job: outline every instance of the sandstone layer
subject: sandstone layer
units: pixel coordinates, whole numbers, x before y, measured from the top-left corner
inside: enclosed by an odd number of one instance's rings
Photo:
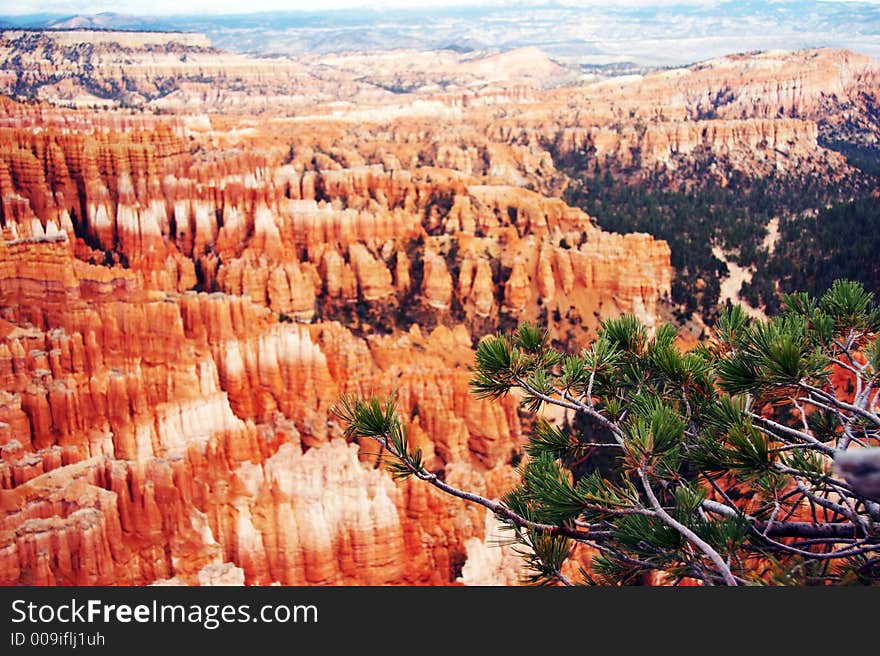
[[[417,481],[396,485],[384,471],[373,444],[346,444],[331,407],[343,393],[392,395],[429,467],[449,483],[497,498],[514,482],[525,431],[515,401],[479,402],[467,390],[474,345],[486,334],[536,320],[569,349],[589,344],[601,319],[629,312],[654,326],[672,280],[669,246],[646,235],[603,233],[588,215],[559,201],[564,158],[590,168],[612,162],[638,170],[669,170],[709,153],[751,174],[812,168],[834,175],[847,165],[818,142],[845,106],[848,127],[869,135],[875,124],[858,103],[877,91],[877,63],[837,50],[727,58],[684,69],[547,89],[538,78],[568,79],[555,63],[528,49],[498,59],[457,57],[454,82],[442,87],[436,62],[404,54],[271,60],[219,53],[198,39],[79,36],[5,32],[0,40],[0,86],[10,97],[0,103],[0,584],[428,584],[514,582],[510,554],[489,546],[496,528],[479,507],[463,504]]]
[[[585,214],[537,193],[434,166],[405,169],[389,155],[385,163],[368,163],[353,150],[346,161],[315,133],[302,131],[291,161],[278,161],[271,148],[211,148],[217,133],[191,131],[185,119],[98,114],[4,101],[0,146],[0,301],[3,329],[0,344],[0,478],[3,512],[0,528],[0,582],[7,584],[271,584],[450,584],[463,575],[470,541],[485,539],[486,514],[418,483],[395,485],[379,465],[372,445],[346,444],[331,408],[342,393],[394,395],[431,467],[452,483],[496,497],[515,481],[511,460],[521,447],[522,427],[514,400],[488,404],[471,397],[467,383],[476,338],[520,319],[541,317],[584,340],[598,317],[634,310],[650,321],[670,281],[668,247],[645,236],[603,234]]]

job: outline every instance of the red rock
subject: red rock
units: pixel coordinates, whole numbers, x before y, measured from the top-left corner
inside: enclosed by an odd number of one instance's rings
[[[510,185],[552,172],[552,158],[524,144],[491,143],[469,130],[463,145],[423,154],[443,126],[403,121],[372,137],[361,127],[329,123],[293,131],[294,160],[281,166],[274,122],[239,137],[235,118],[213,114],[206,128],[198,119],[68,110],[1,100],[0,109],[0,183],[2,234],[0,245],[0,475],[0,584],[212,583],[230,581],[252,584],[446,584],[454,582],[468,551],[485,544],[486,514],[418,482],[396,485],[376,464],[374,445],[345,445],[331,408],[341,393],[395,397],[429,465],[457,484],[497,498],[515,479],[511,458],[523,440],[515,400],[490,403],[472,398],[468,386],[474,341],[509,317],[536,320],[546,315],[556,336],[568,329],[548,309],[585,321],[633,310],[650,322],[670,284],[669,248],[643,235],[622,237],[599,232],[588,216],[553,198]],[[492,97],[451,100],[478,112]],[[357,318],[358,333],[328,317]],[[534,93],[522,88],[507,95],[519,103]]]

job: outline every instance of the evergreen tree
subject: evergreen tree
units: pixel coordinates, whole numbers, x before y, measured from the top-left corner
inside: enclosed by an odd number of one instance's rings
[[[409,447],[406,429],[391,400],[344,397],[336,407],[350,438],[375,440],[389,456],[382,459],[396,478],[416,477],[454,496],[487,507],[511,531],[524,556],[533,584],[638,584],[650,576],[670,584],[695,580],[708,585],[776,584],[783,585],[877,583],[880,579],[880,342],[876,339],[880,318],[873,296],[856,283],[838,280],[818,301],[803,293],[785,296],[782,313],[767,321],[752,321],[738,305],[723,309],[711,338],[687,353],[675,346],[676,328],[664,324],[652,335],[633,315],[605,321],[595,342],[580,354],[566,354],[551,347],[546,331],[526,323],[513,332],[483,339],[476,350],[472,390],[479,398],[497,399],[518,388],[524,409],[535,414],[546,404],[564,407],[578,419],[559,428],[539,418],[520,465],[521,483],[497,502],[452,486],[426,468],[420,452]],[[585,568],[565,564],[570,559],[586,562]]]

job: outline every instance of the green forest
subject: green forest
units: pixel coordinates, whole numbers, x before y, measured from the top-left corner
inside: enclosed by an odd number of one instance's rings
[[[798,217],[785,217],[781,220],[779,241],[771,257],[756,261],[757,268],[751,283],[743,285],[743,296],[751,304],[765,306],[772,313],[779,308],[779,292],[788,293],[799,289],[815,295],[829,287],[835,279],[843,277],[860,282],[868,289],[876,292],[880,287],[880,260],[877,255],[880,244],[880,197],[873,194],[848,202],[838,203],[814,213]]]
[[[877,180],[866,172],[852,179],[831,182],[814,175],[751,177],[730,169],[725,185],[705,171],[709,163],[724,164],[718,160],[707,158],[692,165],[692,171],[678,171],[675,179],[666,171],[648,173],[623,170],[611,164],[602,169],[568,166],[566,172],[572,181],[562,196],[567,203],[587,211],[603,229],[620,233],[645,232],[669,243],[675,273],[671,296],[681,320],[697,312],[708,322],[718,316],[721,280],[728,274],[727,265],[713,254],[713,246],[722,249],[729,260],[755,271],[752,282],[743,286],[744,298],[754,305],[777,310],[782,294],[797,289],[816,293],[827,288],[832,280],[844,277],[861,282],[870,290],[878,290],[878,270],[875,258],[879,201],[871,192]],[[771,255],[764,246],[769,220],[779,218],[779,246]]]

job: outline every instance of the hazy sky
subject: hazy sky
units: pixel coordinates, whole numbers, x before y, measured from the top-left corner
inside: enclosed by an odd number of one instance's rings
[[[281,10],[326,10],[359,7],[383,8],[494,4],[502,4],[497,0],[388,0],[378,2],[373,0],[260,0],[168,0],[1,0],[0,5],[0,15],[15,15],[36,13],[92,14],[104,11],[141,15],[197,14],[202,13],[236,13]],[[716,0],[562,0],[565,5],[667,5],[676,4],[709,5],[720,4]],[[510,5],[519,4],[535,5],[541,3],[533,0],[521,3],[503,2]],[[880,0],[860,0],[872,4],[880,4]],[[822,0],[830,2],[844,2],[849,0]]]

